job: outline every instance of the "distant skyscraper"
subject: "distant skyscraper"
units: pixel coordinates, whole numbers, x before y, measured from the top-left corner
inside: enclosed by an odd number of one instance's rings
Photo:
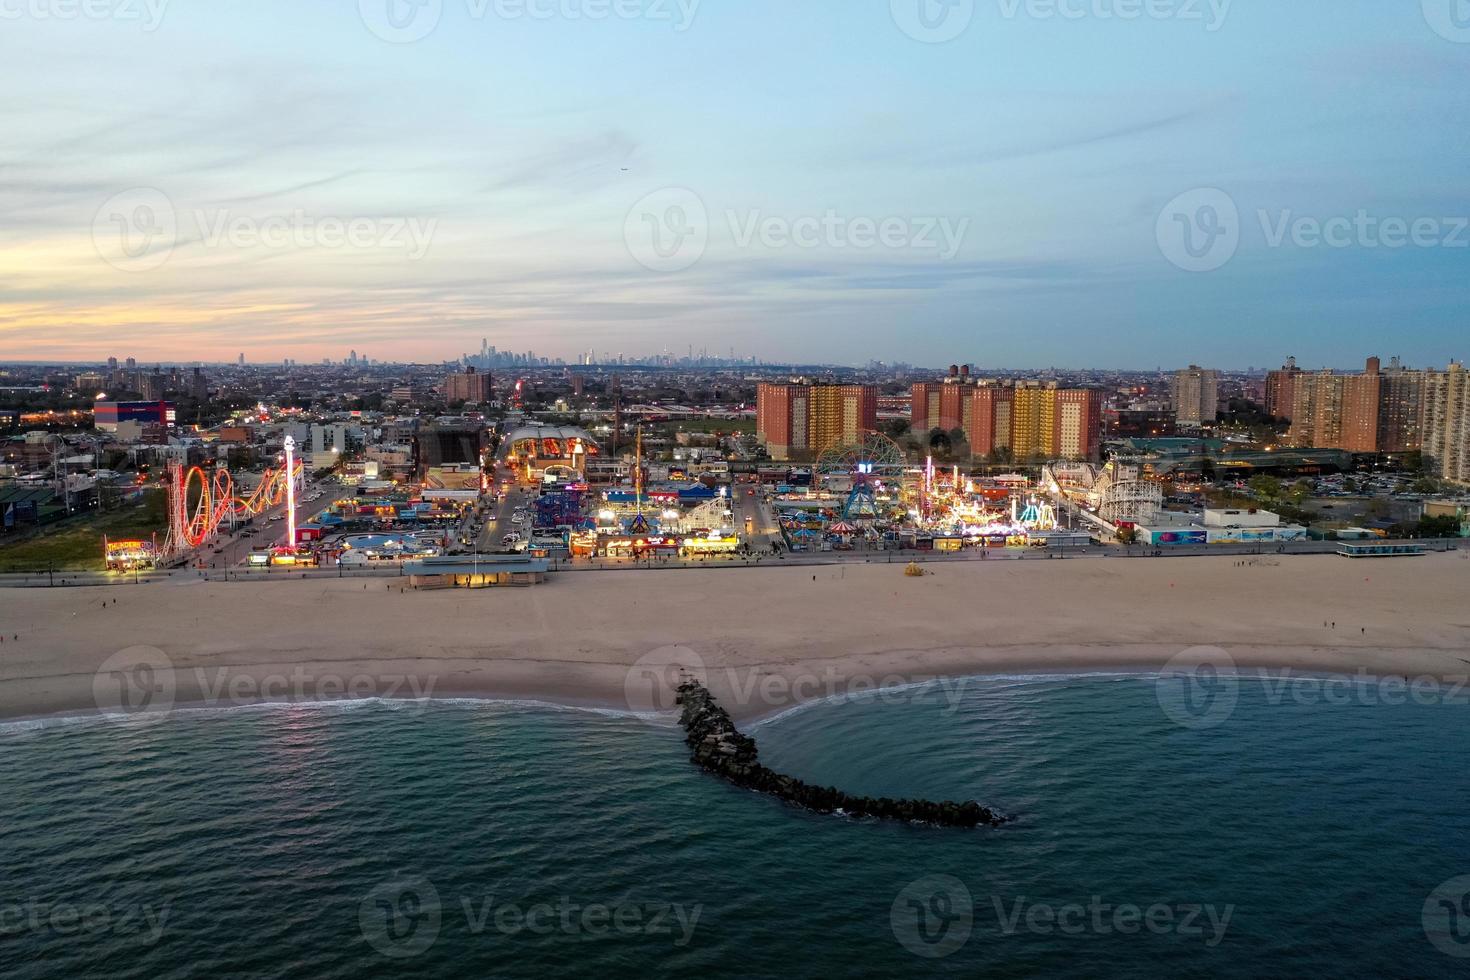
[[[1179,423],[1186,425],[1199,425],[1206,422],[1214,422],[1218,417],[1218,398],[1219,376],[1218,371],[1200,368],[1194,364],[1186,369],[1174,373],[1171,388],[1171,403]]]

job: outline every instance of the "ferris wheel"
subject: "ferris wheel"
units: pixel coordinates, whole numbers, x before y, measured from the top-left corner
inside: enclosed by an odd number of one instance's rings
[[[889,437],[873,430],[864,430],[856,440],[834,444],[820,454],[815,464],[815,475],[856,474],[860,473],[893,476],[899,476],[908,466],[903,450]]]

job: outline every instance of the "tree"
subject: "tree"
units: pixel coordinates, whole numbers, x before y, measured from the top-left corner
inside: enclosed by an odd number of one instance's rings
[[[1417,534],[1421,537],[1450,538],[1459,537],[1460,525],[1459,519],[1451,515],[1427,517],[1420,518],[1417,528]]]
[[[904,419],[896,419],[885,424],[883,428],[885,433],[895,440],[900,440],[910,432],[911,426],[909,421]]]
[[[1248,483],[1249,488],[1258,499],[1268,503],[1273,502],[1281,498],[1282,490],[1282,485],[1279,479],[1269,475],[1261,474],[1251,478]]]
[[[1134,527],[1122,527],[1118,531],[1116,536],[1119,543],[1126,545],[1130,545],[1135,544],[1138,540],[1139,535],[1138,530]]]

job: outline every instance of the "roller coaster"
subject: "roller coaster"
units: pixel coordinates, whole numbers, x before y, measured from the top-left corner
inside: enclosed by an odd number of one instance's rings
[[[260,483],[247,495],[239,495],[228,469],[219,466],[210,473],[197,465],[186,469],[181,462],[175,461],[168,466],[168,502],[169,530],[162,554],[168,558],[177,558],[207,542],[227,523],[253,517],[281,504],[287,499],[287,481],[284,467],[266,470]],[[300,483],[305,465],[298,461],[294,464],[292,478]]]

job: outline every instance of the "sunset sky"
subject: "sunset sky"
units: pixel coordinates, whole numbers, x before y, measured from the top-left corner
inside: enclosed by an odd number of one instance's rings
[[[1470,351],[1470,11],[1437,1],[1160,2],[1168,16],[1118,17],[1130,0],[1061,0],[1062,5],[1001,0],[704,0],[296,0],[96,0],[105,16],[70,16],[67,0],[0,0],[0,69],[7,119],[0,138],[0,360],[256,360],[342,358],[350,348],[380,359],[440,360],[489,343],[559,357],[700,348],[780,360],[862,363],[870,358],[999,366],[1264,366],[1294,354],[1307,367],[1357,365],[1369,353],[1437,367]],[[1204,223],[1202,188],[1220,192],[1237,210],[1234,251],[1207,256],[1208,272],[1181,269],[1171,201]],[[694,232],[664,267],[640,234]],[[1328,244],[1299,218],[1353,228]],[[865,226],[889,228],[885,241],[863,243]],[[1419,240],[1391,245],[1395,221]],[[949,255],[939,228],[962,232]]]

